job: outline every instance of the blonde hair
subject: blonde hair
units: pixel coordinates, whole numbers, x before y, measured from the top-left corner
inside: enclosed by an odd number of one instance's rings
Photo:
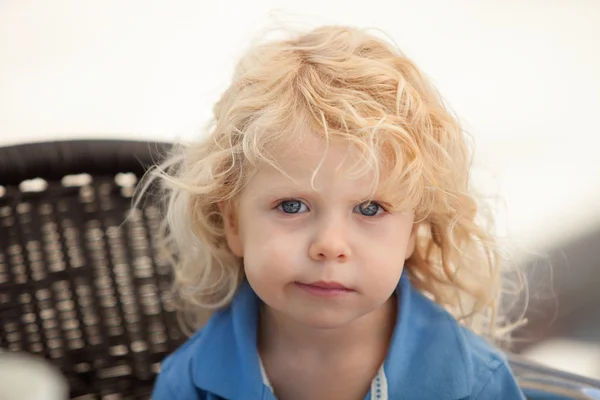
[[[470,153],[465,134],[457,121],[445,107],[442,100],[413,63],[387,42],[359,29],[328,25],[287,39],[257,45],[241,59],[235,71],[232,83],[214,108],[214,120],[207,136],[197,143],[176,147],[166,161],[151,172],[161,180],[165,202],[165,244],[174,268],[174,287],[191,328],[196,328],[201,310],[213,310],[226,306],[231,300],[244,276],[242,261],[228,250],[218,203],[235,199],[253,172],[258,161],[274,162],[273,154],[280,145],[293,147],[308,127],[326,140],[339,137],[360,150],[369,168],[385,168],[384,189],[397,195],[398,207],[412,207],[418,224],[416,250],[405,266],[415,287],[451,312],[457,319],[481,334],[494,338],[502,336],[508,323],[500,309],[502,283],[501,262],[491,224],[485,224],[477,201],[469,192]]]

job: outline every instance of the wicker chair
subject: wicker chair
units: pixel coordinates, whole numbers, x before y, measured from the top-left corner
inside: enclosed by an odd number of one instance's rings
[[[59,367],[70,383],[72,399],[148,399],[161,360],[185,339],[180,330],[168,294],[170,279],[168,266],[157,254],[156,235],[160,214],[158,207],[148,200],[127,219],[135,184],[145,171],[167,148],[167,144],[124,141],[72,141],[29,144],[0,148],[0,348],[31,353],[46,358]]]

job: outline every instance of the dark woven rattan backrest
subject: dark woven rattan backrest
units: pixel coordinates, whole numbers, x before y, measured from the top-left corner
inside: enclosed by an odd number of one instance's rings
[[[144,172],[167,148],[165,144],[118,141],[81,141],[22,145],[0,149],[0,348],[31,353],[44,357],[59,366],[70,382],[73,398],[108,399],[148,398],[160,361],[183,341],[168,293],[171,278],[168,264],[158,256],[157,232],[161,212],[150,197],[127,220],[135,184]]]

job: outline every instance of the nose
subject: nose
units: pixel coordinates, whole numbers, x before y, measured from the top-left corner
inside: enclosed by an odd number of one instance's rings
[[[351,255],[351,250],[347,238],[347,228],[340,222],[331,221],[327,225],[324,224],[319,227],[314,239],[311,243],[309,249],[309,254],[310,258],[316,261],[320,261],[335,260],[339,262],[344,262],[348,260]]]

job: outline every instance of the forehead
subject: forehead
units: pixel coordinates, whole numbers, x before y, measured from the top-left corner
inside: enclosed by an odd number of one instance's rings
[[[264,185],[274,187],[285,183],[286,186],[296,186],[304,188],[308,186],[314,190],[321,191],[344,182],[353,184],[355,188],[365,192],[373,192],[378,184],[377,173],[378,169],[369,164],[361,152],[347,141],[340,139],[332,139],[327,142],[322,138],[312,134],[307,134],[301,141],[290,147],[283,147],[273,150],[272,162],[266,161],[260,162],[256,173],[249,183]]]

